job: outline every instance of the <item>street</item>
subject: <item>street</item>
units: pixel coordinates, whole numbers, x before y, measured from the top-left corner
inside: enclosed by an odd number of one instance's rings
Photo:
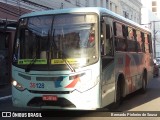
[[[126,97],[123,103],[119,108],[118,110],[123,111],[127,111],[125,110],[130,111],[160,111],[160,106],[159,108],[160,102],[159,104],[160,98],[160,77],[154,77],[156,78],[152,78],[154,79],[149,82],[151,83],[149,83],[147,88],[148,88],[146,93],[144,94],[138,93],[138,91]]]
[[[160,98],[160,77],[157,77],[150,81],[149,85],[148,83],[148,88],[146,93],[144,94],[139,93],[139,91],[127,96],[124,100],[122,104],[123,105],[120,105],[118,109],[112,110],[115,111],[123,111],[121,112],[128,111],[150,111],[148,112],[156,111],[160,111],[160,102],[159,104]],[[80,117],[102,117],[104,120],[105,115],[103,115],[108,113],[106,112],[109,112],[105,107],[102,114],[102,112],[84,111],[67,111],[49,110],[31,109],[21,108],[17,108],[12,106],[11,96],[11,91],[10,87],[3,87],[3,89],[6,89],[5,94],[1,94],[0,103],[0,110],[1,112],[6,111],[10,111],[14,112],[19,111],[27,111],[34,112],[32,111],[41,112],[48,111],[48,113],[52,112],[56,114],[54,115],[58,117],[65,116],[67,116],[76,118],[76,119]],[[0,93],[2,93],[2,87],[0,90]],[[5,99],[4,95],[6,94],[7,97]],[[68,115],[71,114],[72,112],[72,115]]]

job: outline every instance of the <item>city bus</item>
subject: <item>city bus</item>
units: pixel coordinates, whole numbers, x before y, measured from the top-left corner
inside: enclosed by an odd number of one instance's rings
[[[19,20],[13,48],[12,73],[12,98],[13,106],[22,107],[48,109],[85,110],[96,110],[114,104],[119,104],[125,96],[138,90],[144,93],[148,82],[152,79],[153,75],[152,43],[151,34],[149,30],[143,28],[138,24],[104,8],[96,7],[88,7],[84,8],[73,8],[54,10],[50,10],[34,12],[22,15]]]

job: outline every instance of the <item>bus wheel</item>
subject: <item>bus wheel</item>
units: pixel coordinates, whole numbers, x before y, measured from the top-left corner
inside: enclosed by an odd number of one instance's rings
[[[118,80],[116,94],[116,103],[119,107],[120,103],[121,105],[123,100],[122,95],[122,87],[121,80]]]
[[[120,80],[118,80],[117,84],[116,97],[116,101],[113,105],[112,108],[115,109],[119,107],[120,105],[120,103],[121,105],[123,101],[122,92],[122,81]]]
[[[122,92],[122,86],[121,82],[122,84],[121,80],[118,80],[117,85],[116,94],[115,98],[116,96],[116,100],[113,104],[112,103],[109,107],[110,110],[114,110],[119,107],[120,103],[121,105],[123,101]]]
[[[146,74],[143,75],[142,84],[141,92],[143,95],[146,91],[147,87],[147,79]]]

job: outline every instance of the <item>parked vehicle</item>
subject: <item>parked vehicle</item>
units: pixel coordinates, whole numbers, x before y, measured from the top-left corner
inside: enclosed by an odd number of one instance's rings
[[[154,63],[159,67],[160,67],[160,57],[158,57],[154,59]]]
[[[155,63],[154,64],[153,76],[155,77],[158,77],[159,75],[159,68],[157,64]]]

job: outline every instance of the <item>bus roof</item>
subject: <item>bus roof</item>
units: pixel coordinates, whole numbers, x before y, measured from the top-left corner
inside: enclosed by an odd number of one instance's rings
[[[69,13],[74,13],[85,12],[100,13],[101,12],[103,8],[97,7],[82,7],[78,8],[73,8],[59,9],[53,10],[55,9],[51,10],[46,10],[33,12],[26,14],[22,15],[21,18],[26,17],[28,17],[40,15],[58,14]]]
[[[82,7],[78,8],[71,8],[63,9],[49,10],[39,11],[33,12],[26,14],[23,15],[19,18],[30,17],[42,15],[46,15],[57,14],[72,13],[86,12],[90,13],[88,12],[92,13],[96,13],[100,15],[101,15],[105,14],[113,17],[120,20],[124,21],[129,24],[134,25],[136,27],[143,28],[145,30],[150,32],[150,30],[146,28],[145,28],[137,23],[134,22],[128,19],[124,18],[124,17],[113,12],[105,8],[97,7]]]

